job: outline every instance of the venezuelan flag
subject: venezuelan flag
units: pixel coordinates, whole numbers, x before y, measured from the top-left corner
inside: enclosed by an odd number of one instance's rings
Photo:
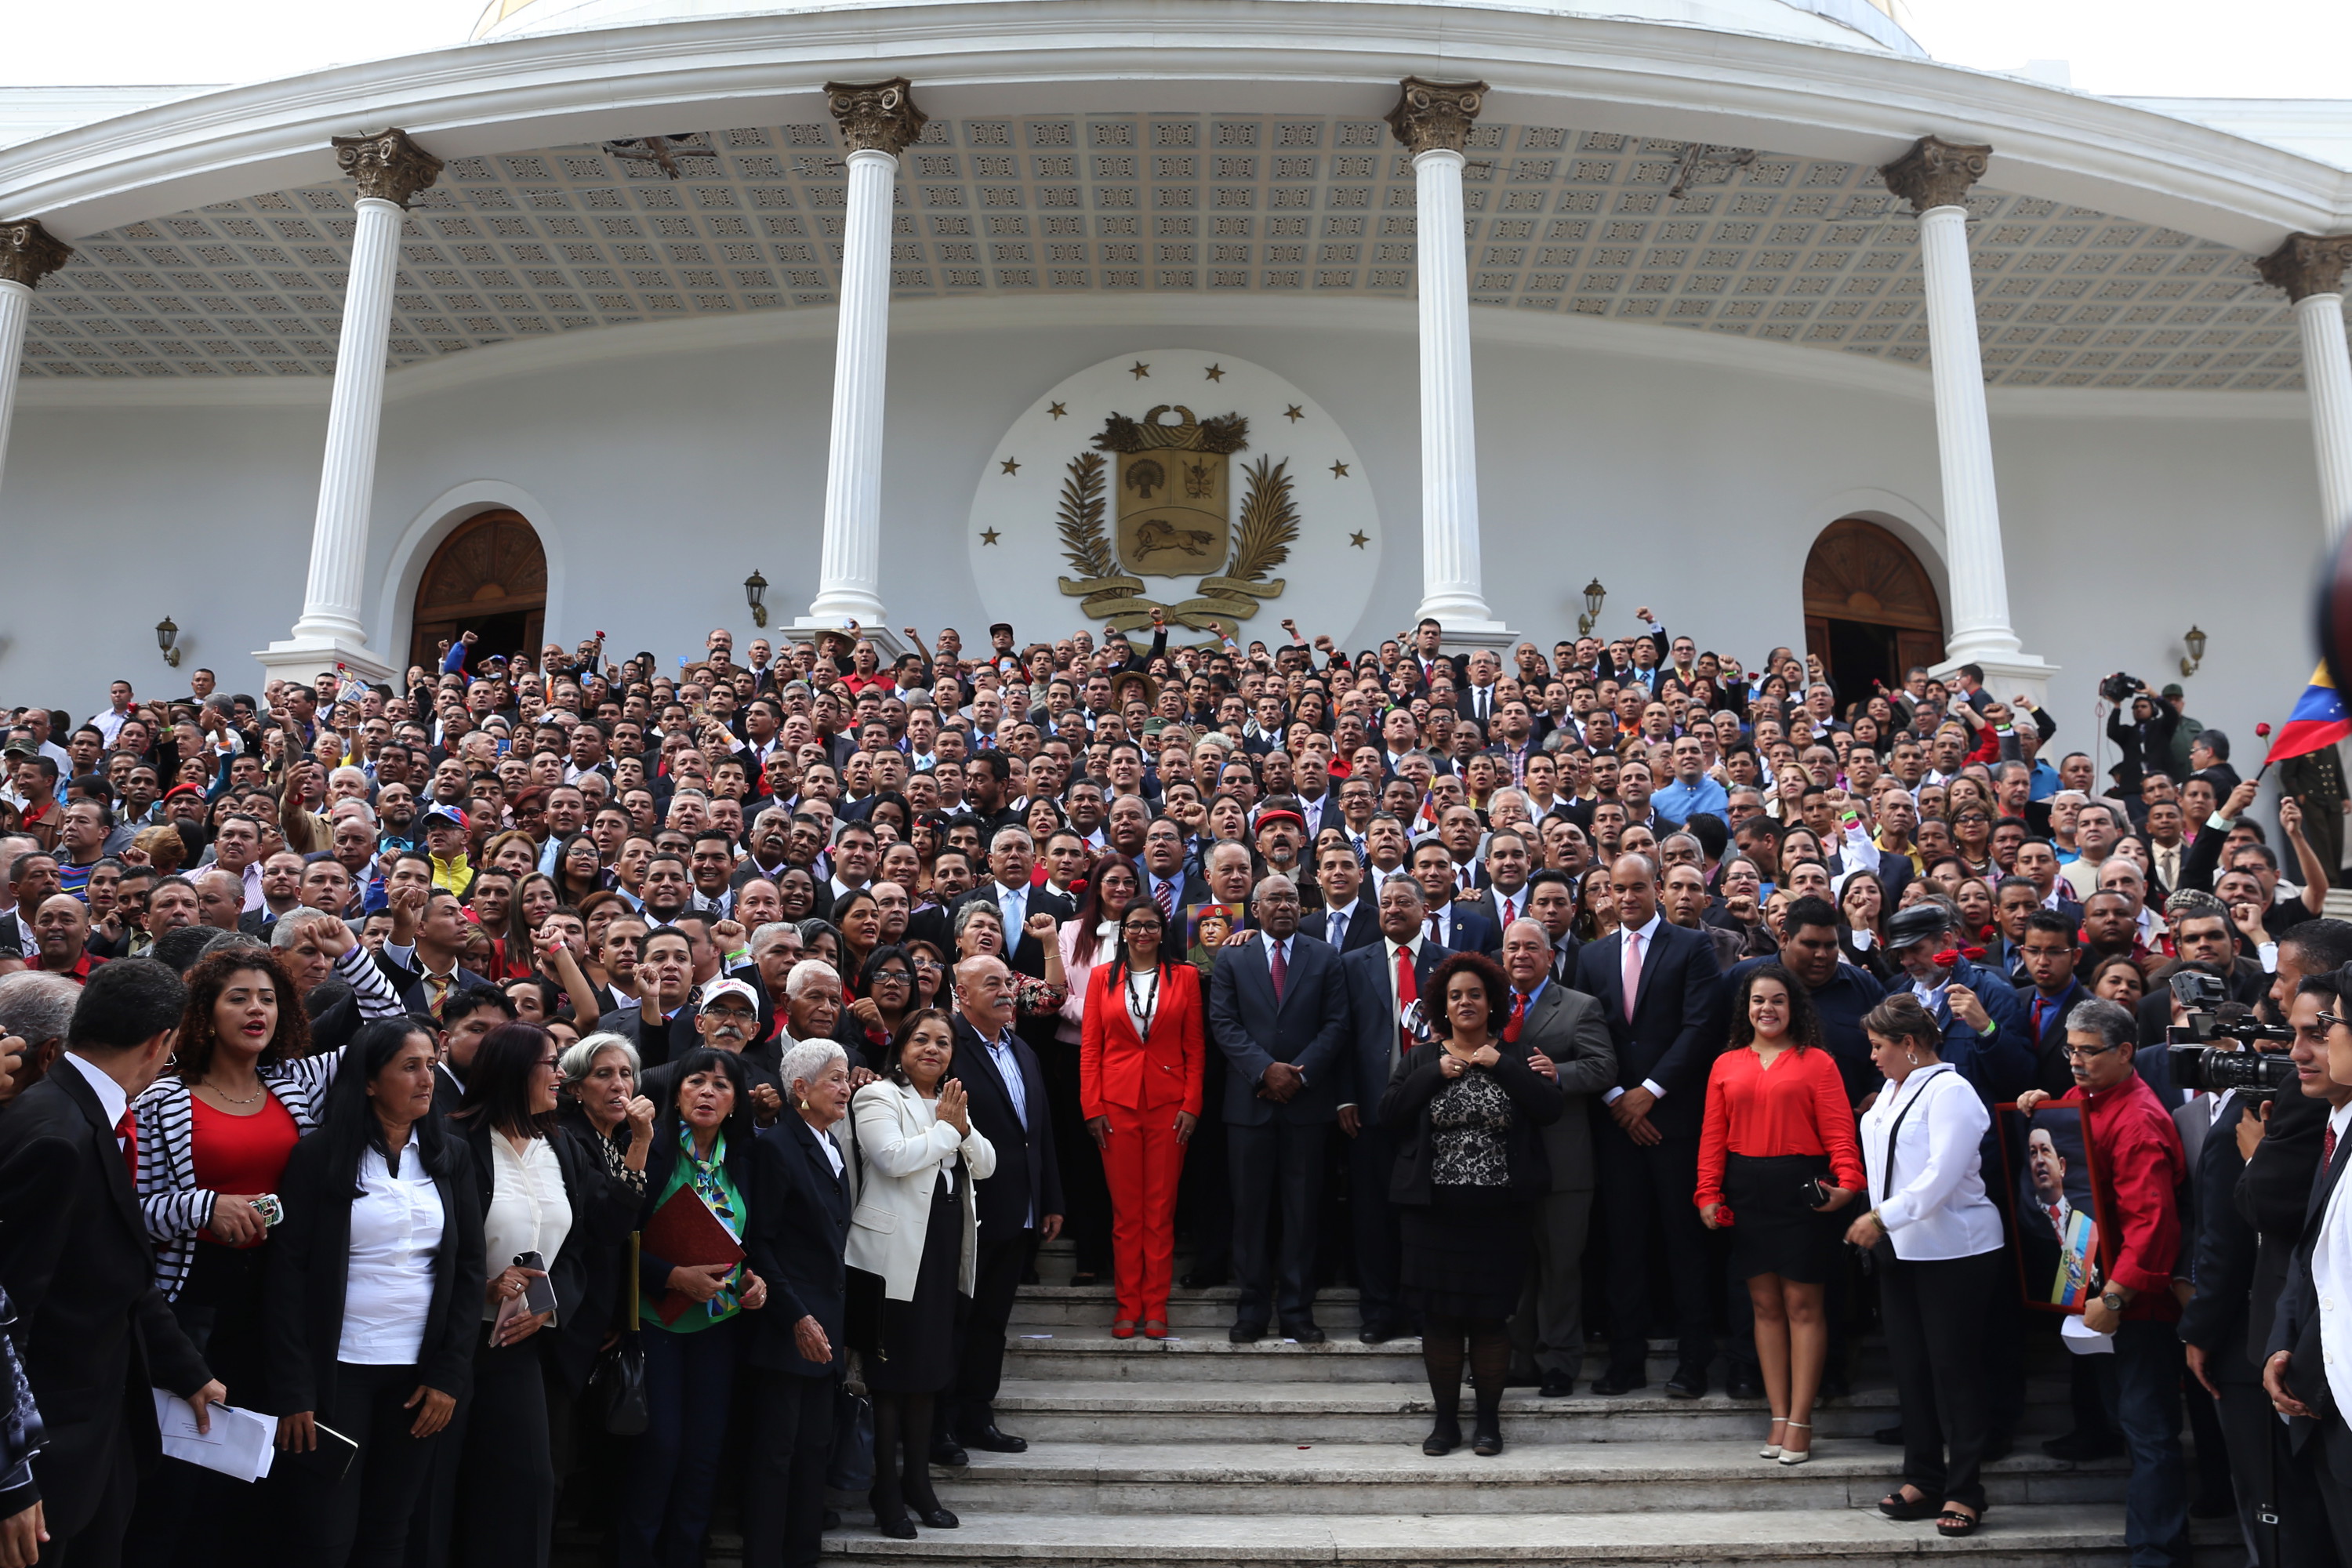
[[[2323,664],[2315,673],[2291,714],[2273,737],[2264,765],[2319,750],[2352,733],[2352,718]]]

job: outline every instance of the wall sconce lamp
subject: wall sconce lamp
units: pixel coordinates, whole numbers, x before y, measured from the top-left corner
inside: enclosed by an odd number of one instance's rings
[[[1607,591],[1596,576],[1588,584],[1583,593],[1587,612],[1580,616],[1578,622],[1580,637],[1590,635],[1599,617]]]
[[[764,627],[768,625],[768,616],[764,605],[764,595],[769,584],[757,568],[744,582],[744,587],[752,620],[756,626]]]
[[[2207,645],[2207,634],[2192,623],[2191,628],[2185,634],[2183,641],[2189,656],[2180,660],[2179,668],[2182,677],[2193,676],[2201,666],[2201,662]]]
[[[155,627],[157,642],[164,661],[169,667],[177,668],[181,662],[181,654],[175,646],[179,629],[168,615]]]

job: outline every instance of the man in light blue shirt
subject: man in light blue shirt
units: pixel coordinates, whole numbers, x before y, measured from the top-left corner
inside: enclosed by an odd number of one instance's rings
[[[1676,775],[1669,784],[1654,792],[1651,798],[1652,807],[1660,817],[1680,826],[1695,813],[1707,813],[1727,821],[1727,793],[1722,784],[1704,773],[1704,746],[1696,735],[1685,735],[1674,742],[1672,754]]]

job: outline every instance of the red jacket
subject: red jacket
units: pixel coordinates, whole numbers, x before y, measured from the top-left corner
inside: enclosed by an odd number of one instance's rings
[[[2106,1278],[2138,1293],[2122,1315],[2128,1320],[2177,1321],[2180,1312],[2171,1287],[2179,1254],[2181,1232],[2177,1194],[2186,1176],[2185,1152],[2175,1123],[2136,1070],[2116,1088],[2088,1097],[2078,1086],[2055,1103],[2083,1107],[2085,1135],[2091,1145],[2097,1181],[2095,1211],[2100,1224],[2108,1227],[2113,1258]],[[2103,1244],[2099,1254],[2110,1255],[2110,1246]]]
[[[1149,1044],[1140,1038],[1121,990],[1112,990],[1113,963],[1098,963],[1089,973],[1083,1014],[1080,1058],[1082,1114],[1088,1120],[1108,1114],[1110,1104],[1140,1110],[1171,1104],[1196,1116],[1202,1111],[1204,1052],[1204,1012],[1199,973],[1189,965],[1163,956],[1159,972],[1159,994]],[[1149,980],[1138,983],[1139,995],[1148,994]]]

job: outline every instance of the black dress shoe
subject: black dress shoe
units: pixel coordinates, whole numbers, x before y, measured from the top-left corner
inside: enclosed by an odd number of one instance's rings
[[[998,1453],[1023,1453],[1029,1446],[1024,1438],[1004,1433],[992,1423],[962,1435],[962,1442],[966,1447]]]
[[[1378,1344],[1399,1336],[1395,1326],[1379,1322],[1368,1322],[1360,1330],[1358,1336],[1360,1342],[1367,1344]]]
[[[2045,1440],[2042,1446],[2045,1453],[2054,1458],[2075,1463],[2088,1462],[2118,1456],[2124,1452],[2124,1447],[2119,1439],[2108,1435],[2090,1435],[2073,1431],[2061,1436]]]
[[[960,1523],[959,1516],[943,1507],[935,1507],[930,1509],[919,1510],[916,1516],[923,1526],[935,1529],[956,1529]]]
[[[1556,1398],[1572,1395],[1574,1392],[1574,1377],[1566,1372],[1551,1371],[1543,1374],[1538,1389],[1538,1397]]]
[[[1236,1324],[1229,1331],[1229,1342],[1235,1343],[1253,1343],[1265,1337],[1266,1330],[1263,1325],[1255,1326]]]
[[[1312,1321],[1293,1327],[1285,1327],[1284,1336],[1303,1344],[1319,1344],[1327,1342],[1328,1334]]]
[[[1765,1393],[1759,1371],[1737,1366],[1730,1373],[1727,1382],[1726,1392],[1730,1398],[1744,1400],[1763,1399]]]
[[[947,1468],[961,1468],[969,1465],[969,1457],[964,1447],[952,1436],[942,1434],[934,1436],[930,1446],[929,1460],[932,1465]]]
[[[1481,1420],[1475,1426],[1473,1449],[1475,1455],[1482,1457],[1492,1457],[1499,1455],[1504,1447],[1497,1421]]]
[[[1592,1393],[1607,1396],[1620,1395],[1647,1386],[1646,1372],[1638,1367],[1612,1367],[1591,1384]]]
[[[913,1521],[903,1510],[887,1518],[877,1515],[876,1521],[877,1531],[886,1538],[911,1541],[919,1536]]]
[[[1704,1368],[1686,1364],[1677,1368],[1665,1385],[1665,1391],[1670,1399],[1693,1400],[1704,1396],[1707,1388],[1707,1376]]]
[[[1441,1457],[1451,1453],[1461,1442],[1461,1434],[1457,1418],[1444,1418],[1436,1423],[1423,1443],[1423,1454],[1433,1457]]]

